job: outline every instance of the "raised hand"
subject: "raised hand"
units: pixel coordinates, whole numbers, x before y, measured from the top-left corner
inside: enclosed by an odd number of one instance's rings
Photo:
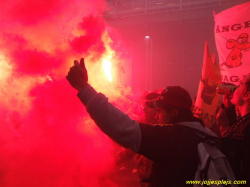
[[[81,58],[80,63],[76,60],[74,62],[74,66],[71,67],[66,78],[68,80],[72,87],[73,87],[79,91],[83,88],[82,87],[86,85],[88,81],[88,74],[85,66],[84,59],[85,58]]]

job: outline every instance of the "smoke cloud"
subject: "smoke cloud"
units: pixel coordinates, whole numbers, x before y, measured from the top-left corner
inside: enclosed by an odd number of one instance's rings
[[[110,61],[116,54],[116,59],[112,62],[114,66],[119,57],[121,46],[118,33],[107,25],[101,15],[107,6],[104,0],[42,0],[38,1],[30,0],[1,0],[0,5],[1,9],[0,18],[0,129],[0,187],[72,187],[89,186],[93,187],[116,186],[108,177],[109,173],[114,166],[114,152],[116,145],[95,126],[76,96],[76,92],[68,83],[65,77],[74,59],[85,58],[91,84],[100,91],[109,96],[111,101],[126,112],[136,118],[142,109],[131,100],[136,101],[138,96],[132,94],[130,88],[117,88],[115,81],[109,83],[100,64],[104,58]],[[118,75],[114,71],[114,76]]]

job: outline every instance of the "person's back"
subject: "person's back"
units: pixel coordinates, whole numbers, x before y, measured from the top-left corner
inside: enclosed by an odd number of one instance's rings
[[[153,174],[151,177],[150,186],[186,186],[186,180],[193,180],[198,167],[199,162],[199,158],[197,152],[197,145],[202,140],[189,129],[176,124],[175,125],[151,126],[146,125],[142,124],[141,126],[142,134],[145,136],[142,136],[142,141],[140,149],[138,153],[143,155],[147,157],[155,162],[153,169]],[[192,125],[201,125],[196,122]]]

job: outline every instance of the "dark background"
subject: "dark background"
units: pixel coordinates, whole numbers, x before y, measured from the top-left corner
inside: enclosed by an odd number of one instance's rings
[[[128,57],[124,61],[132,64],[129,71],[132,71],[132,77],[127,84],[133,89],[152,90],[164,87],[168,85],[179,85],[184,87],[190,92],[192,97],[196,95],[201,74],[203,60],[205,41],[208,41],[210,53],[215,53],[218,57],[216,49],[214,35],[214,12],[217,14],[233,6],[247,2],[246,0],[108,0],[110,10],[106,12],[105,17],[106,21],[113,27],[117,28],[121,35],[129,50],[126,52]],[[145,39],[147,35],[151,38]]]

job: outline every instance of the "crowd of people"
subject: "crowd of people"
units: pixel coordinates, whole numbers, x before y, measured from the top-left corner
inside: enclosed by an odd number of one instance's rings
[[[74,60],[74,64],[70,69],[66,78],[69,82],[78,92],[78,96],[80,100],[85,106],[87,111],[98,127],[114,141],[123,147],[132,151],[134,155],[142,155],[143,157],[151,160],[150,171],[146,178],[141,177],[142,185],[146,183],[151,187],[155,186],[159,187],[164,186],[177,186],[179,187],[186,186],[186,181],[193,180],[199,164],[199,156],[197,150],[197,145],[207,137],[218,139],[216,134],[204,126],[202,120],[195,117],[192,112],[192,100],[189,93],[183,88],[179,86],[169,86],[163,89],[163,91],[154,98],[145,101],[146,108],[152,108],[154,112],[149,114],[158,120],[146,120],[141,122],[134,120],[110,103],[105,95],[96,91],[88,82],[88,76],[83,57],[79,62]],[[240,81],[232,96],[224,95],[223,104],[217,116],[217,124],[221,134],[219,146],[220,150],[227,156],[237,180],[245,180],[247,187],[250,180],[250,127],[250,73]],[[192,131],[188,127],[195,128],[199,133],[203,135],[203,138]],[[236,116],[235,107],[239,112],[241,116]]]

